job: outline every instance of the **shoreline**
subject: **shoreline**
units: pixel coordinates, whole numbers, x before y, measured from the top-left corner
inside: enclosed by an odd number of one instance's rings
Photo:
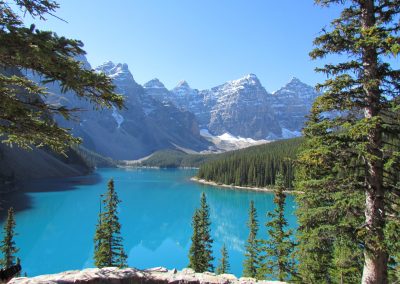
[[[190,180],[201,184],[208,185],[216,187],[221,187],[230,189],[235,190],[233,189],[248,190],[260,192],[273,193],[274,193],[274,189],[273,188],[263,187],[257,187],[243,186],[231,185],[223,184],[219,184],[215,182],[197,178],[198,177],[191,177]],[[286,194],[300,194],[304,193],[304,192],[293,190],[284,190],[283,192]]]

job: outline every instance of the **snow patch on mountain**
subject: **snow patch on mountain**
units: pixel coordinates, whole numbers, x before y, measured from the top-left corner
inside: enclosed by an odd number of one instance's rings
[[[115,120],[116,121],[118,125],[117,128],[120,128],[121,124],[123,123],[124,119],[122,115],[118,113],[115,107],[116,106],[112,106],[112,115]]]
[[[221,135],[215,136],[210,133],[207,129],[201,129],[199,134],[206,139],[214,144],[215,146],[210,148],[208,152],[219,152],[230,151],[245,148],[256,145],[264,144],[270,142],[269,140],[257,140],[250,138],[246,138],[238,136],[235,136],[229,133],[225,133]]]

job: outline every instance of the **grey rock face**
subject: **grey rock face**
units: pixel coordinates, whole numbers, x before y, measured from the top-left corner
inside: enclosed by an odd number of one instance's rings
[[[257,77],[252,73],[240,79],[228,82],[220,86],[210,89],[216,101],[215,105],[212,107],[210,120],[208,127],[211,133],[216,134],[222,134],[228,132],[236,136],[249,137],[256,139],[263,139],[272,134],[277,136],[281,135],[279,123],[275,119],[273,111],[270,108],[268,103],[270,95],[262,86]]]
[[[83,111],[77,113],[76,121],[66,121],[61,117],[56,117],[57,121],[61,126],[72,129],[74,135],[83,138],[83,146],[104,156],[122,160],[129,160],[143,157],[161,149],[176,148],[185,148],[197,151],[205,150],[211,144],[199,135],[199,129],[193,114],[187,111],[179,109],[169,102],[160,101],[148,95],[145,88],[136,83],[126,64],[115,64],[110,61],[94,69],[98,72],[104,73],[111,78],[116,87],[116,92],[125,97],[125,106],[122,110],[112,109],[94,110],[92,105],[87,101],[78,99],[73,93],[62,94],[57,84],[47,86],[52,92],[47,101],[54,104],[60,104],[69,107],[79,108]],[[153,87],[157,86],[157,82],[153,82]],[[41,78],[33,78],[39,81]]]
[[[319,95],[314,88],[302,82],[297,78],[293,78],[291,81],[272,95],[272,101],[271,106],[275,113],[277,119],[280,123],[281,127],[293,131],[299,131],[303,127],[306,120],[306,116],[310,110],[314,101]]]
[[[202,273],[196,273],[191,269],[183,269],[182,271],[170,270],[160,267],[144,270],[139,270],[132,268],[119,269],[114,267],[109,267],[100,269],[96,268],[92,268],[79,271],[69,271],[51,275],[44,275],[31,278],[22,277],[13,279],[7,283],[16,284],[52,284],[61,283],[68,284],[66,283],[107,284],[150,283],[158,284],[163,283],[198,284],[226,284],[230,283],[235,284],[255,283],[270,284],[285,284],[285,282],[275,281],[258,281],[252,278],[237,278],[231,274],[216,275],[208,272]]]
[[[169,101],[181,108],[190,111],[195,115],[201,129],[208,129],[211,134],[220,135],[228,132],[236,136],[247,137],[257,139],[273,139],[286,138],[299,135],[312,104],[318,94],[314,89],[295,78],[282,88],[273,94],[268,93],[254,74],[249,74],[240,79],[231,81],[208,90],[202,90],[192,89],[186,81],[182,81],[169,92],[159,81],[151,81],[145,85],[147,93],[158,100]]]

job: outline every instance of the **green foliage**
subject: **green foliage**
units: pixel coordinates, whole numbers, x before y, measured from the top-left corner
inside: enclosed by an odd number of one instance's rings
[[[95,265],[100,268],[105,267],[118,267],[122,268],[127,266],[126,261],[127,256],[125,253],[123,246],[123,240],[120,234],[121,227],[117,213],[117,208],[120,201],[114,188],[114,182],[112,178],[108,184],[108,190],[103,199],[101,200],[104,207],[104,212],[99,212],[99,218],[94,239],[95,245],[95,250],[94,255]]]
[[[283,191],[285,188],[282,174],[278,173],[276,177],[275,192],[274,202],[275,204],[275,208],[273,212],[268,212],[267,215],[270,219],[266,224],[269,237],[265,242],[266,245],[265,250],[267,260],[265,266],[267,275],[271,275],[280,281],[284,281],[293,279],[293,275],[295,275],[295,262],[293,252],[294,252],[295,244],[291,239],[292,231],[286,229],[288,224],[284,214],[286,196]]]
[[[16,225],[14,217],[14,210],[11,206],[8,211],[7,219],[4,225],[3,232],[3,239],[1,242],[0,250],[3,254],[3,258],[1,259],[0,264],[3,268],[7,268],[15,264],[17,260],[16,254],[20,250],[16,246],[15,240],[14,239],[16,235],[15,228]]]
[[[275,185],[276,172],[283,172],[286,188],[291,188],[294,177],[294,161],[296,157],[297,151],[302,142],[300,137],[295,139],[285,140],[273,142],[266,144],[226,153],[218,156],[216,160],[208,162],[200,166],[198,178],[229,185],[250,186],[262,187]]]
[[[200,207],[199,209],[196,209],[193,217],[192,224],[193,229],[192,242],[189,253],[189,267],[193,269],[197,272],[213,271],[214,269],[212,262],[215,259],[212,255],[212,245],[213,241],[211,237],[210,228],[211,225],[209,213],[209,206],[208,206],[205,193],[203,192],[201,196]]]
[[[76,56],[85,54],[82,42],[61,37],[50,31],[39,31],[33,24],[28,28],[24,26],[22,18],[16,13],[8,2],[0,1],[0,91],[1,95],[0,106],[0,134],[3,143],[14,144],[29,149],[33,146],[48,146],[57,152],[63,152],[72,144],[79,143],[79,139],[72,137],[68,131],[57,126],[50,115],[61,115],[68,120],[76,110],[61,106],[49,105],[43,101],[47,94],[45,88],[40,87],[32,81],[22,76],[18,69],[30,70],[42,76],[44,83],[59,82],[63,92],[72,91],[79,97],[90,101],[98,108],[116,106],[121,108],[123,103],[122,96],[116,95],[110,78],[103,74],[99,74],[91,70],[84,69],[81,63],[74,59]],[[55,1],[39,0],[28,0],[24,1],[14,0],[13,4],[24,12],[43,21],[48,14],[52,16],[58,5]]]
[[[204,268],[202,264],[202,258],[203,252],[201,236],[200,227],[200,216],[199,211],[200,210],[196,209],[193,216],[192,220],[192,224],[193,232],[191,239],[192,243],[189,252],[189,263],[188,267],[192,268],[194,271],[198,272],[202,272]]]
[[[250,277],[258,279],[263,279],[264,273],[262,268],[261,245],[261,241],[257,237],[259,226],[257,219],[257,212],[253,201],[251,201],[249,211],[249,218],[247,224],[249,230],[249,235],[246,243],[245,250],[245,259],[243,263],[243,277]]]
[[[313,59],[324,58],[331,54],[343,54],[343,62],[328,64],[316,70],[327,75],[328,79],[316,87],[324,93],[314,103],[304,134],[306,139],[296,167],[296,188],[306,193],[298,196],[298,219],[299,225],[298,236],[299,246],[298,250],[299,270],[303,283],[387,283],[387,259],[393,259],[392,267],[397,267],[395,256],[399,251],[388,249],[394,246],[395,241],[389,237],[389,232],[386,228],[399,220],[399,211],[398,200],[400,193],[398,186],[400,162],[399,155],[400,128],[398,96],[400,71],[392,68],[387,59],[397,55],[400,28],[398,21],[400,0],[337,1],[331,0],[320,0],[315,2],[324,6],[346,3],[339,18],[332,21],[331,30],[324,30],[314,41],[316,48],[309,54]],[[363,270],[362,263],[368,263]]]
[[[86,148],[80,145],[81,146],[73,146],[72,148],[83,160],[89,167],[93,168],[97,167],[106,168],[113,168],[118,166],[118,162],[109,157],[105,157]]]
[[[219,261],[219,263],[216,269],[216,274],[218,275],[222,274],[229,273],[229,267],[230,269],[229,260],[228,252],[225,245],[224,243],[221,249],[221,257]]]
[[[198,167],[207,161],[215,159],[220,155],[216,154],[188,154],[181,151],[175,150],[162,150],[154,153],[148,158],[140,163],[140,166],[149,167],[171,168],[186,167]]]

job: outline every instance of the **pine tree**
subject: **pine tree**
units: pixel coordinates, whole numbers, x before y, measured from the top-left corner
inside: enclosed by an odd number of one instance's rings
[[[200,215],[200,223],[199,223],[201,235],[203,246],[204,252],[203,250],[204,263],[206,267],[206,271],[213,271],[214,267],[212,261],[215,259],[212,255],[212,245],[213,241],[211,235],[211,223],[210,218],[209,207],[207,203],[206,196],[204,192],[202,192],[200,203],[200,207],[199,211]]]
[[[16,225],[14,217],[14,210],[11,206],[8,211],[7,219],[4,225],[3,232],[3,239],[1,243],[0,249],[3,255],[0,263],[2,267],[7,268],[15,264],[17,260],[16,258],[16,254],[20,250],[16,246],[14,238],[17,235],[15,231],[15,227]]]
[[[117,213],[117,208],[120,201],[114,188],[114,182],[112,178],[108,184],[108,190],[102,201],[104,208],[104,212],[99,212],[99,218],[94,239],[95,245],[95,251],[94,255],[95,265],[100,268],[103,267],[118,267],[122,268],[127,266],[126,262],[127,256],[125,253],[123,246],[123,240],[120,234],[121,227]]]
[[[305,150],[300,154],[297,171],[297,187],[306,193],[298,197],[299,209],[299,271],[305,283],[330,283],[342,280],[345,283],[388,283],[388,262],[393,252],[388,249],[393,241],[385,233],[385,229],[393,217],[398,219],[400,209],[395,204],[400,192],[396,184],[399,180],[398,170],[400,166],[399,140],[400,129],[398,91],[399,87],[400,71],[392,68],[387,58],[399,55],[400,47],[398,33],[400,29],[398,22],[400,0],[363,0],[358,1],[316,0],[317,4],[328,6],[347,2],[340,16],[332,22],[331,30],[324,30],[314,41],[316,47],[310,54],[312,58],[324,58],[331,54],[341,54],[343,62],[328,64],[316,70],[326,74],[328,78],[324,83],[317,86],[323,93],[314,104],[304,133],[306,138]],[[344,260],[349,258],[349,252],[354,257],[352,263],[346,262],[346,272],[343,268]]]
[[[221,249],[221,259],[219,260],[219,264],[216,269],[216,273],[217,275],[222,274],[229,273],[229,269],[230,269],[228,252],[224,243]]]
[[[254,206],[254,201],[250,201],[249,217],[247,225],[250,231],[245,248],[246,250],[245,255],[245,259],[243,265],[243,276],[246,277],[258,278],[258,279],[262,278],[260,274],[260,269],[262,269],[261,256],[261,251],[260,242],[257,238],[258,228],[259,230],[259,225],[257,219],[257,212]]]
[[[43,83],[59,82],[63,92],[72,91],[79,97],[92,102],[96,108],[115,106],[121,108],[123,104],[123,97],[114,93],[114,87],[110,79],[104,74],[97,73],[92,70],[86,70],[81,63],[76,60],[76,56],[85,55],[82,41],[69,39],[58,35],[50,31],[37,30],[33,24],[29,27],[25,27],[22,17],[25,13],[40,20],[46,20],[46,16],[53,16],[59,5],[53,0],[27,0],[21,1],[15,0],[13,1],[0,1],[0,40],[2,48],[0,50],[0,135],[2,143],[13,144],[29,149],[33,146],[48,146],[58,152],[64,153],[68,146],[81,141],[73,136],[65,129],[61,128],[55,124],[50,114],[60,115],[69,120],[76,109],[70,109],[63,105],[58,106],[47,104],[44,99],[47,94],[46,88],[40,87],[34,82],[23,76],[19,70],[30,70],[43,77]]]
[[[288,224],[284,214],[286,194],[282,191],[285,189],[283,175],[279,172],[276,177],[275,186],[275,193],[274,202],[276,206],[273,212],[268,212],[267,216],[271,219],[266,224],[269,237],[266,241],[266,256],[267,260],[266,265],[266,271],[268,275],[272,275],[279,280],[283,281],[292,279],[295,272],[295,265],[293,253],[295,246],[294,242],[290,238],[293,231],[285,229]]]
[[[192,243],[189,252],[189,263],[188,267],[193,269],[194,271],[199,272],[203,272],[204,268],[202,264],[203,254],[203,246],[201,238],[200,225],[200,214],[199,209],[196,209],[193,216],[192,220],[192,224],[193,232],[191,239]]]
[[[211,225],[209,213],[209,207],[207,203],[206,196],[202,191],[200,203],[200,208],[195,210],[192,222],[193,231],[192,240],[192,244],[189,253],[189,267],[193,269],[197,272],[213,271],[214,267],[212,261],[215,259],[212,255],[212,245],[213,241],[211,237],[210,227]]]

